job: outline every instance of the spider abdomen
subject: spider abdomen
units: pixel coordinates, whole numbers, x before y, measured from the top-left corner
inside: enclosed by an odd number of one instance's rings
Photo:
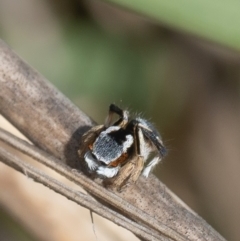
[[[122,154],[127,152],[127,150],[131,147],[133,143],[133,139],[132,135],[131,135],[126,132],[125,132],[117,126],[112,126],[107,129],[100,134],[94,143],[93,146],[92,152],[96,159],[108,165],[111,163],[116,161],[121,158]]]

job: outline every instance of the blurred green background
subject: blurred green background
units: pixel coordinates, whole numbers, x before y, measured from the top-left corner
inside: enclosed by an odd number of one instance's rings
[[[168,157],[154,170],[155,174],[183,200],[226,238],[235,241],[240,240],[239,226],[240,220],[240,105],[240,1],[209,0],[177,0],[110,0],[106,1],[94,0],[57,0],[0,0],[0,36],[7,43],[25,60],[42,74],[84,111],[99,123],[103,123],[110,103],[115,103],[134,112],[141,113],[146,118],[151,120],[158,128],[169,151]]]

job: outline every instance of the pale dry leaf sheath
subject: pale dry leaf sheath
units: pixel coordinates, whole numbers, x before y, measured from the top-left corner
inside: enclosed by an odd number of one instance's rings
[[[30,140],[37,146],[53,155],[74,168],[79,161],[77,154],[79,143],[81,136],[89,127],[93,125],[93,121],[81,111],[43,77],[24,62],[2,41],[0,41],[0,112],[4,116]],[[186,240],[206,240],[210,241],[215,240],[225,240],[209,225],[200,217],[188,208],[163,184],[152,174],[148,179],[140,178],[137,184],[128,189],[124,192],[116,194],[133,206],[150,216],[152,220],[145,220],[148,222],[154,221],[159,227],[162,223],[176,234],[178,234]]]

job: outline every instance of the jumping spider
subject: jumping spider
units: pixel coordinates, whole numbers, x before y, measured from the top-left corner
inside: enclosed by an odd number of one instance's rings
[[[162,142],[160,135],[153,125],[144,119],[138,117],[130,120],[128,111],[121,109],[112,103],[109,108],[109,113],[104,125],[99,125],[93,127],[83,135],[82,146],[78,152],[80,157],[84,160],[89,172],[94,173],[103,178],[109,179],[112,186],[120,189],[128,183],[136,181],[142,172],[143,176],[147,177],[154,166],[156,166],[166,154],[166,150]],[[153,153],[153,157],[146,166],[143,165],[147,162],[151,153]],[[113,121],[114,114],[118,115],[119,119]]]

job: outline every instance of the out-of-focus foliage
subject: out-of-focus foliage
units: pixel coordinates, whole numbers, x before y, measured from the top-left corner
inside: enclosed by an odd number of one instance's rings
[[[135,112],[141,112],[147,118],[151,119],[159,129],[169,150],[169,154],[155,172],[168,186],[221,233],[229,239],[239,241],[240,204],[240,193],[236,186],[240,181],[240,150],[240,100],[239,96],[240,70],[240,28],[239,2],[235,1],[199,1],[181,0],[177,1],[157,0],[110,0],[103,2],[99,0],[71,1],[43,0],[0,0],[0,36],[19,54],[55,85],[82,109],[100,123],[104,121],[109,104],[114,102]],[[129,11],[120,7],[129,7],[133,12]],[[117,5],[110,5],[105,2],[117,3]]]
[[[240,5],[240,1],[206,0],[173,0],[169,1],[163,0],[130,0],[132,1],[124,0],[104,0],[108,2],[119,4],[119,6],[125,7],[133,10],[137,12],[148,16],[151,18],[161,22],[179,31],[184,31],[204,38],[208,40],[215,41],[221,44],[240,50],[240,32],[239,28],[240,22],[240,17],[239,13]]]

